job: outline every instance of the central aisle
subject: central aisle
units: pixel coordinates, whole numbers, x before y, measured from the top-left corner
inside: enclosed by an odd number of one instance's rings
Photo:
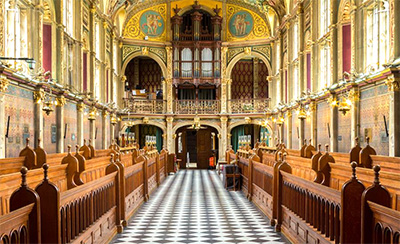
[[[224,189],[221,181],[215,171],[199,170],[181,170],[174,176],[169,176],[156,192],[152,194],[149,201],[142,205],[130,221],[126,229],[114,239],[113,243],[268,243],[285,243],[284,239],[270,226],[267,218],[250,202],[246,198],[241,192],[229,192]]]

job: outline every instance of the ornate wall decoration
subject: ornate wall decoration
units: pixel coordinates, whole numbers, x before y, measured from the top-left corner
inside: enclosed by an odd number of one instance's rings
[[[0,55],[3,56],[4,56],[4,28],[4,13],[5,9],[4,4],[4,0],[0,0]]]
[[[160,57],[164,63],[166,63],[167,55],[166,50],[163,48],[149,47],[145,47],[128,45],[124,45],[122,49],[122,53],[123,61],[124,63],[128,57],[132,54],[136,52],[140,52],[144,55],[149,55],[147,54],[152,53]]]
[[[149,40],[160,41],[165,41],[166,39],[165,23],[166,17],[166,4],[161,4],[141,11],[132,16],[125,26],[123,34],[125,38],[138,39],[143,40],[147,36]]]
[[[249,12],[242,10],[235,13],[230,17],[229,21],[229,25],[228,25],[230,33],[235,37],[240,38],[246,37],[253,30],[254,22],[252,15]]]
[[[267,45],[257,46],[248,47],[244,47],[230,48],[229,49],[227,53],[227,64],[229,64],[234,57],[239,54],[244,52],[249,55],[251,55],[251,52],[256,52],[260,54],[266,58],[271,65],[271,57],[272,49],[270,44]]]
[[[228,28],[227,35],[227,41],[234,41],[246,39],[264,39],[269,37],[270,33],[267,22],[259,15],[244,8],[236,5],[227,4],[227,24]]]

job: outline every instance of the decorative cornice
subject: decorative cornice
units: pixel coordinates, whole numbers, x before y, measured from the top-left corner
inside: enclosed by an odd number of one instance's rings
[[[388,75],[386,82],[385,82],[388,87],[388,90],[393,92],[400,91],[400,78],[396,77],[393,75],[389,76]]]
[[[8,88],[9,82],[7,78],[0,78],[0,91],[1,93],[6,92]]]
[[[66,100],[64,96],[62,94],[61,96],[57,96],[56,99],[56,106],[58,107],[62,107],[66,104]]]

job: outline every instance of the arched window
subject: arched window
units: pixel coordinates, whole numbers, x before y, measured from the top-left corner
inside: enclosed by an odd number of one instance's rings
[[[319,86],[319,90],[320,90],[327,87],[331,85],[330,76],[331,78],[330,71],[330,48],[329,44],[326,44],[322,46],[320,50],[320,69]]]
[[[184,77],[192,77],[192,63],[193,59],[192,56],[192,52],[190,48],[185,48],[182,50],[181,59],[181,76]]]
[[[367,16],[366,20],[367,24],[367,37],[366,41],[367,51],[366,59],[367,63],[367,69],[375,70],[380,68],[384,64],[388,62],[389,54],[389,5],[387,0],[383,0],[381,1],[375,2],[367,12]]]
[[[320,5],[320,37],[321,37],[328,33],[329,29],[330,21],[330,5],[329,7],[330,1],[328,0],[321,0],[319,1]]]
[[[212,50],[209,48],[204,48],[201,53],[201,57],[202,65],[201,67],[202,71],[202,77],[212,77],[213,75],[213,71],[212,73],[213,68],[212,61],[213,61],[213,57]]]

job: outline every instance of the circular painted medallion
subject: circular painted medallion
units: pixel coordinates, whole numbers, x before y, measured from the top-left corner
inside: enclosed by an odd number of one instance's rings
[[[146,35],[150,37],[157,37],[161,35],[163,33],[164,29],[164,21],[160,14],[159,13],[152,10],[151,10],[144,12],[140,17],[139,21],[142,32]]]
[[[241,10],[232,15],[232,16],[229,21],[229,30],[231,34],[235,37],[239,37],[238,38],[247,36],[252,30],[253,28],[254,23],[252,15],[249,12]]]

